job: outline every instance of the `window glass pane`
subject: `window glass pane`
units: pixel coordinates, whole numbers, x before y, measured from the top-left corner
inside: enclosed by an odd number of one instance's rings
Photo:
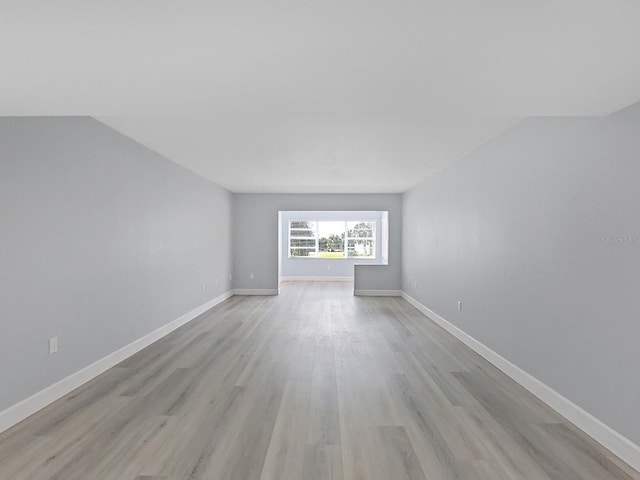
[[[290,224],[290,228],[294,229],[301,228],[313,228],[313,223],[315,222],[305,221],[291,221]]]
[[[335,235],[335,234],[324,237],[319,238],[319,252],[344,252],[344,233],[341,235]]]
[[[374,241],[371,239],[349,239],[347,247],[348,255],[350,257],[373,257],[375,254],[375,250]]]
[[[290,249],[290,256],[297,257],[314,257],[316,256],[315,247],[312,249],[298,248],[294,248]]]
[[[347,237],[369,238],[373,238],[375,230],[375,223],[371,222],[347,222]]]
[[[309,229],[292,229],[290,232],[290,236],[293,237],[314,238],[315,238],[315,235],[313,231]]]
[[[336,258],[355,257],[366,258],[375,258],[375,233],[376,225],[375,221],[332,221],[296,220],[289,222],[289,255],[293,257]]]
[[[328,258],[336,258],[344,256],[345,221],[323,221],[318,222],[319,250],[322,254],[321,257]]]
[[[290,247],[293,248],[297,248],[302,247],[313,248],[315,251],[315,239],[306,239],[292,238],[290,241]]]
[[[318,234],[320,237],[332,235],[337,235],[344,234],[345,230],[345,221],[318,221]]]
[[[303,237],[315,238],[316,232],[316,222],[306,221],[291,221],[290,224],[290,236]]]

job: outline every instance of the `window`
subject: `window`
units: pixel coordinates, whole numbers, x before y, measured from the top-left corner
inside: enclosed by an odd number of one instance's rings
[[[376,222],[371,220],[328,221],[297,220],[289,222],[289,257],[321,258],[352,258],[375,259],[376,243]]]

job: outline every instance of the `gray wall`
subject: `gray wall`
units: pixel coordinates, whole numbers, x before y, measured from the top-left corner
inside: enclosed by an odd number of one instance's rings
[[[638,370],[640,363],[640,294],[640,108],[639,104],[610,117],[595,119],[529,119],[403,196],[403,289],[428,307],[635,442],[640,444],[640,384]],[[462,312],[457,311],[457,301],[463,301]]]
[[[331,210],[342,211],[346,210],[361,211],[370,210],[389,211],[389,265],[384,268],[384,274],[378,279],[378,283],[390,289],[399,289],[401,280],[401,221],[402,199],[401,194],[359,194],[349,195],[337,194],[333,195],[313,194],[234,194],[234,243],[235,247],[234,266],[234,288],[245,289],[269,289],[274,290],[278,288],[278,212],[296,210]],[[249,273],[254,273],[254,280],[249,279]]]
[[[281,260],[280,275],[284,277],[347,277],[352,278],[354,274],[354,264],[383,264],[382,253],[382,212],[378,211],[354,212],[316,212],[304,212],[288,211],[282,213],[281,238]],[[360,259],[351,257],[345,258],[312,258],[289,257],[289,244],[288,239],[289,221],[294,220],[307,220],[305,219],[330,220],[368,220],[375,221],[377,225],[376,233],[376,250],[375,259]]]
[[[50,117],[42,118],[0,118],[0,411],[158,328],[230,289],[231,256],[231,194],[94,120],[87,117]],[[61,349],[54,355],[48,355],[48,338],[58,335]]]

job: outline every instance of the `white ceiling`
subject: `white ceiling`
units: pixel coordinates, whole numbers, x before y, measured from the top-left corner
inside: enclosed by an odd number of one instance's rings
[[[0,115],[91,115],[190,169],[236,192],[402,192],[501,132],[523,117],[538,115],[604,115],[640,100],[640,2],[633,0],[539,0],[535,1],[493,0],[242,1],[148,0],[0,1]]]

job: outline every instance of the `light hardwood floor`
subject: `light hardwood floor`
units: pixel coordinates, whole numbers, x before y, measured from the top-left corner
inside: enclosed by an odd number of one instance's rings
[[[348,285],[328,283],[285,284],[279,297],[234,297],[4,433],[0,435],[0,478],[37,480],[148,479],[277,480],[350,479],[375,480],[429,479],[638,480],[639,475],[401,299],[352,297]]]

